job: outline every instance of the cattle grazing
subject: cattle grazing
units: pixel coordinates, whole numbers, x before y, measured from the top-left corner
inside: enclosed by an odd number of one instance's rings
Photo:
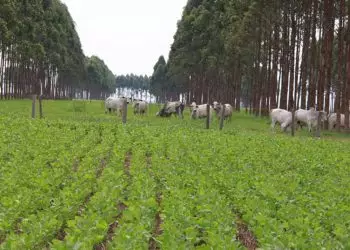
[[[302,127],[302,124],[306,124],[308,127],[309,132],[310,132],[317,127],[319,113],[321,113],[321,122],[323,122],[327,120],[327,113],[323,111],[317,111],[313,108],[308,109],[310,110],[298,109],[295,113],[295,118],[297,123]]]
[[[331,113],[328,118],[329,128],[329,130],[331,130],[335,128],[337,124],[337,114],[335,113]],[[340,119],[340,128],[345,128],[345,115],[343,114],[341,114]],[[350,123],[350,117],[349,119],[349,125]]]
[[[122,114],[122,110],[124,102],[124,100],[127,100],[127,103],[131,102],[126,98],[124,97],[117,98],[113,97],[108,97],[105,101],[105,113],[107,113],[107,110],[110,114],[112,111],[116,111],[119,116],[120,113],[120,115]]]
[[[134,101],[133,104],[134,114],[145,114],[147,110],[147,106],[148,106],[147,102],[140,100],[136,100],[138,101]]]
[[[166,102],[163,107],[160,111],[156,113],[156,116],[165,117],[170,117],[173,113],[176,117],[178,115],[183,118],[183,113],[185,106],[182,102],[178,101],[173,101],[175,102]]]
[[[196,102],[193,102],[189,105],[190,109],[191,114],[193,110],[197,105]]]
[[[271,124],[271,128],[274,129],[276,123],[279,123],[281,127],[281,130],[285,132],[287,129],[288,127],[289,129],[292,123],[292,113],[284,109],[276,108],[277,109],[272,109],[270,112]]]
[[[191,113],[191,119],[197,119],[206,118],[207,116],[207,104],[203,104],[201,105],[196,105],[193,109]],[[214,111],[212,106],[210,106],[209,113],[209,119],[212,120]]]
[[[233,107],[229,104],[224,104],[224,105],[215,101],[213,103],[213,108],[216,113],[217,116],[220,120],[222,115],[223,106],[225,106],[224,116],[224,120],[225,119],[229,118],[227,119],[231,120],[233,111]]]

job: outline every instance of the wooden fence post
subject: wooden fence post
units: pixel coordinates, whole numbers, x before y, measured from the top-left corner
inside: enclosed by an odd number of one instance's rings
[[[39,98],[39,107],[40,119],[44,118],[43,117],[42,102],[42,95],[40,95]]]
[[[293,137],[295,134],[295,109],[293,104],[292,109],[292,122],[291,131],[292,129],[291,134]]]
[[[320,138],[320,134],[321,120],[321,113],[322,112],[318,111],[319,112],[318,114],[317,123],[317,127],[315,136],[319,138]]]
[[[220,130],[222,130],[224,125],[224,120],[225,108],[225,104],[223,104],[222,107],[221,115],[220,122]]]
[[[36,100],[36,95],[34,95],[36,94],[32,95],[32,118],[35,118],[35,108],[36,104],[35,106]]]
[[[127,120],[127,99],[124,99],[123,101],[123,105],[122,120],[123,124],[126,124]]]
[[[206,125],[206,129],[209,129],[210,125],[210,106],[208,102],[207,104],[207,114]]]

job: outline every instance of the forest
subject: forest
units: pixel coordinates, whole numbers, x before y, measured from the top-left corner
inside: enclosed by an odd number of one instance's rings
[[[66,6],[60,0],[26,0],[22,1],[14,0],[1,0],[0,18],[0,99],[24,98],[33,94],[42,95],[46,98],[54,99],[72,98],[79,94],[85,93],[85,96],[96,99],[103,97],[115,92],[115,77],[102,60],[96,56],[86,57],[83,52],[80,40],[75,28],[74,22]]]
[[[183,94],[188,102],[211,103],[215,100],[233,104],[238,111],[243,105],[254,115],[267,115],[270,109],[278,107],[289,110],[302,108],[307,109],[311,107],[329,112],[332,111],[345,114],[346,127],[349,127],[350,74],[350,28],[349,23],[350,1],[318,0],[273,0],[269,1],[259,0],[219,0],[215,1],[205,0],[189,0],[177,25],[177,29],[167,62],[161,56],[155,66],[152,78],[154,84],[160,86],[158,95],[164,100]]]

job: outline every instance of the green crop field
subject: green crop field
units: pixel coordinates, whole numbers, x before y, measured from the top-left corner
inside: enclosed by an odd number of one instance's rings
[[[223,131],[219,130],[218,122],[215,118],[210,129],[206,131],[204,120],[191,120],[187,108],[184,119],[155,117],[158,105],[152,105],[146,116],[135,116],[129,107],[127,124],[123,125],[120,118],[113,114],[105,114],[103,101],[43,101],[44,119],[31,119],[31,100],[0,101],[0,249],[257,249],[350,249],[350,135],[323,131],[320,139],[316,139],[306,131],[297,131],[295,138],[278,130],[271,132],[268,119],[258,118],[242,113],[234,113],[231,122],[226,122]]]

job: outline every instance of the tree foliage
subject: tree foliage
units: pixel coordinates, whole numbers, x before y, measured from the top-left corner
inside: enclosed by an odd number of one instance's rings
[[[340,0],[285,1],[281,0],[266,1],[262,0],[233,1],[223,0],[192,0],[187,2],[177,28],[166,65],[155,67],[153,75],[157,78],[162,67],[166,69],[166,80],[160,85],[155,84],[157,95],[166,96],[174,91],[185,96],[187,101],[195,100],[202,103],[217,101],[232,103],[238,111],[243,103],[253,114],[268,114],[268,110],[278,107],[289,109],[314,107],[331,112],[333,107],[332,93],[337,92],[338,104],[338,111],[348,115],[350,94],[350,66],[350,48],[349,29],[350,1]],[[337,63],[343,59],[345,63]]]
[[[119,97],[121,95],[121,91],[126,89],[130,91],[132,96],[139,95],[141,96],[141,100],[145,95],[145,99],[147,97],[147,93],[149,93],[150,85],[150,80],[148,76],[146,75],[142,75],[128,74],[126,75],[120,75],[116,76],[115,83],[116,81],[116,88],[118,89],[118,93]]]
[[[2,0],[0,11],[0,98],[22,98],[30,94],[42,94],[49,98],[65,98],[74,96],[76,92],[84,90],[96,97],[114,91],[112,87],[112,75],[106,66],[95,57],[85,58],[81,46],[80,40],[75,28],[73,20],[66,6],[60,0]],[[96,75],[91,72],[91,66],[101,70],[100,75],[101,79],[96,80]]]

